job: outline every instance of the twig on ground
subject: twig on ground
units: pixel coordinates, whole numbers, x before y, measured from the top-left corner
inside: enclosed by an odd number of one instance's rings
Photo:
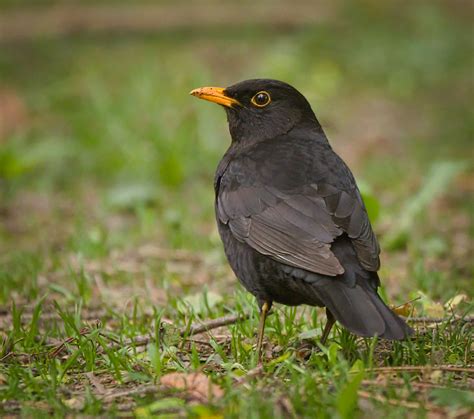
[[[132,346],[136,347],[145,346],[150,342],[154,340],[154,337],[153,337],[149,335],[141,335],[137,336],[132,339],[128,339],[121,343],[122,342],[114,342],[110,343],[107,347],[109,349],[118,349],[123,347]]]
[[[200,324],[195,325],[193,324],[189,329],[185,328],[180,329],[179,333],[181,337],[194,335],[215,329],[224,326],[236,323],[236,322],[246,320],[250,317],[247,313],[242,315],[233,315],[225,316],[220,318],[209,320]]]
[[[418,296],[418,297],[412,299],[408,301],[397,306],[393,307],[393,310],[395,310],[402,307],[412,303],[422,298],[420,297],[422,296]]]
[[[66,344],[71,343],[77,340],[77,337],[69,337],[62,342],[50,351],[49,356],[52,358],[56,357],[62,350],[64,348],[65,348]],[[86,328],[82,328],[79,332],[80,336],[85,336],[89,334],[92,330],[90,328],[84,327]]]
[[[474,366],[469,365],[465,367],[461,367],[450,365],[434,365],[418,366],[409,365],[405,366],[383,367],[372,368],[365,371],[369,372],[387,373],[396,372],[423,372],[434,371],[459,372],[463,372],[467,373],[474,374]]]
[[[208,346],[212,348],[213,347],[212,344],[207,341],[197,339],[187,338],[187,342],[192,343],[190,344],[194,343],[196,344]]]
[[[224,326],[248,319],[251,315],[245,314],[241,315],[231,315],[209,320],[200,324],[193,324],[189,329],[186,327],[180,329],[178,333],[180,337],[188,337],[215,329]],[[114,342],[108,345],[108,349],[118,349],[127,346],[133,346],[135,347],[144,346],[154,340],[154,337],[150,335],[141,335],[131,339],[127,340],[122,343],[118,343]]]
[[[136,395],[141,395],[152,394],[166,390],[166,388],[153,384],[148,384],[150,385],[145,385],[137,387],[130,388],[125,390],[121,390],[107,393],[102,396],[101,399],[104,402],[109,402],[122,397],[128,397]]]
[[[403,387],[406,383],[400,379],[391,379],[384,383],[379,380],[363,380],[361,384],[367,386],[375,386],[379,387],[382,385],[389,386],[393,386],[395,385]],[[443,389],[450,388],[445,386],[433,383],[422,381],[423,382],[410,381],[410,386],[419,389],[426,389],[441,388]],[[456,386],[457,389],[462,389],[462,387]],[[452,383],[451,388],[453,388]]]
[[[408,322],[419,323],[440,323],[447,322],[445,323],[461,322],[470,323],[474,322],[474,316],[468,316],[464,317],[444,318],[419,317],[406,318]]]

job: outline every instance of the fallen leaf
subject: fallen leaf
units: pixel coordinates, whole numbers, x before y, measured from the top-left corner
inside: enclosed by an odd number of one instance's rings
[[[181,373],[177,372],[175,373],[171,373],[166,375],[161,378],[161,384],[167,387],[185,391],[194,398],[200,401],[206,401],[212,398],[218,399],[222,397],[224,393],[220,387],[212,383],[210,379],[205,374],[196,372],[197,373]]]
[[[462,303],[468,301],[468,296],[465,294],[457,294],[446,302],[444,306],[447,309],[453,309],[455,308]]]
[[[413,305],[410,303],[406,303],[402,305],[395,307],[391,307],[393,312],[401,316],[406,317],[410,316],[411,313],[412,315],[413,309]]]

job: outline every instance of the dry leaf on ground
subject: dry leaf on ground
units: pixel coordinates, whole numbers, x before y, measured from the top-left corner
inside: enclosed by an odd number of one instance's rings
[[[177,373],[171,373],[166,375],[161,378],[161,384],[167,387],[186,391],[192,397],[200,401],[206,401],[212,398],[217,399],[223,396],[223,390],[217,385],[212,383],[206,375],[202,373]]]
[[[412,313],[413,315],[414,308],[413,304],[409,302],[399,306],[395,307],[391,306],[392,311],[398,315],[406,317],[409,317]]]
[[[466,303],[470,300],[466,294],[457,294],[446,302],[444,306],[446,310],[452,310],[456,308],[462,303]]]

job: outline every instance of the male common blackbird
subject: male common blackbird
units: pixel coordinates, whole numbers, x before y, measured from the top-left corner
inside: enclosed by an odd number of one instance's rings
[[[336,319],[351,332],[363,337],[376,336],[392,340],[400,340],[411,334],[412,330],[406,323],[388,308],[377,293],[380,248],[370,223],[361,195],[351,172],[344,162],[332,149],[322,128],[305,97],[293,87],[283,82],[269,79],[254,79],[244,81],[226,88],[206,87],[193,90],[190,95],[223,105],[226,111],[232,142],[218,166],[215,176],[215,209],[218,228],[230,266],[246,289],[256,297],[261,313],[257,350],[260,362],[265,320],[273,302],[292,306],[303,304],[326,307],[327,321],[321,340],[324,344]]]

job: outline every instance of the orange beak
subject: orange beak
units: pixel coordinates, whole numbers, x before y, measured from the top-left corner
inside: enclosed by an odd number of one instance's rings
[[[230,108],[236,105],[241,105],[236,99],[230,97],[225,94],[225,88],[215,87],[200,87],[202,88],[195,89],[190,92],[190,94],[199,98],[219,104]]]

